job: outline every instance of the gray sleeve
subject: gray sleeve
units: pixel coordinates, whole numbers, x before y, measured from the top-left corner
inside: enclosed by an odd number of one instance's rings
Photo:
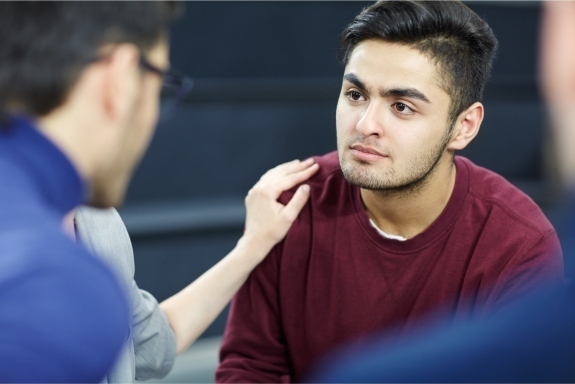
[[[115,209],[100,209],[83,206],[77,209],[75,216],[75,222],[77,234],[81,242],[94,254],[108,264],[126,291],[132,303],[132,317],[131,336],[134,354],[129,360],[124,359],[122,365],[135,365],[135,377],[139,380],[163,377],[171,370],[176,356],[176,339],[164,313],[160,308],[155,298],[147,292],[139,289],[134,279],[134,259],[132,245],[127,231],[121,218]],[[121,373],[130,367],[116,367],[120,377],[127,377]]]
[[[132,335],[134,344],[135,354],[135,371],[137,380],[148,380],[154,378],[160,378],[166,376],[171,369],[174,363],[176,355],[176,339],[174,334],[163,311],[160,308],[155,298],[149,293],[143,290],[139,290],[134,280],[134,288],[137,292],[135,292]]]

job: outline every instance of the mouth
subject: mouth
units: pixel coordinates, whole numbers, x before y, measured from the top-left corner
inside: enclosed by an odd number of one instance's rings
[[[355,157],[361,160],[366,161],[374,161],[383,159],[389,157],[385,155],[372,148],[368,147],[359,144],[355,144],[350,146],[351,152]]]

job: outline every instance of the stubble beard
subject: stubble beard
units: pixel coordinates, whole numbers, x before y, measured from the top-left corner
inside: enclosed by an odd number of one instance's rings
[[[343,174],[348,183],[363,189],[379,192],[387,196],[410,196],[420,193],[425,187],[436,170],[438,166],[450,139],[451,129],[447,129],[446,133],[440,142],[435,146],[425,153],[410,161],[405,167],[405,172],[399,177],[393,169],[382,173],[378,173],[372,169],[373,165],[367,162],[348,159],[344,159],[342,149],[346,148],[355,143],[361,143],[372,147],[377,148],[378,146],[363,140],[362,137],[354,137],[347,141],[343,147],[340,145],[339,158]]]

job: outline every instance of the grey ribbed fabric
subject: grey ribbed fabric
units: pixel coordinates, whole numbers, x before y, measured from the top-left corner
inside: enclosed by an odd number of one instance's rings
[[[138,288],[134,279],[135,269],[133,251],[130,239],[126,229],[119,215],[115,209],[98,209],[84,206],[77,209],[75,217],[76,232],[79,240],[92,252],[108,264],[115,274],[126,291],[132,305],[132,320],[130,337],[120,355],[115,367],[104,379],[103,383],[124,383],[163,377],[171,370],[176,356],[176,339],[163,312],[159,307],[157,301],[151,294]]]

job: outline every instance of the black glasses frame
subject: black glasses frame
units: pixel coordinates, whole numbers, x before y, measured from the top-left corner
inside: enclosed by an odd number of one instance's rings
[[[140,59],[139,63],[142,68],[158,75],[163,79],[163,89],[170,88],[173,92],[169,100],[162,100],[160,108],[160,115],[159,122],[161,123],[172,117],[181,106],[185,98],[191,91],[193,87],[193,80],[172,68],[165,70],[160,69],[152,64],[145,58],[143,54],[140,54]]]

